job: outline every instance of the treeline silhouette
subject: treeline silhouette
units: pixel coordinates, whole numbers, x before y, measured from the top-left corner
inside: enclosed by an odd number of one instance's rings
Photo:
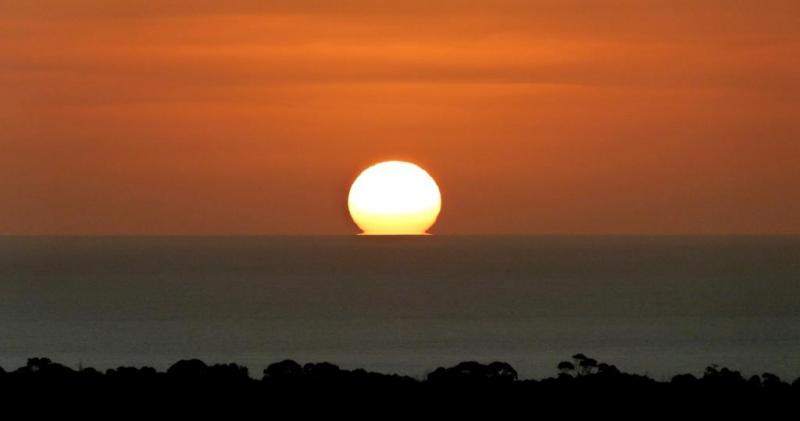
[[[406,409],[419,403],[452,406],[461,410],[480,407],[484,409],[502,402],[504,407],[536,402],[549,408],[580,405],[622,405],[629,408],[649,402],[669,403],[669,408],[684,404],[709,406],[727,402],[727,410],[731,403],[764,405],[795,404],[800,402],[800,378],[790,382],[768,373],[746,377],[738,371],[714,365],[707,367],[702,375],[680,374],[666,380],[656,380],[645,375],[624,373],[613,365],[599,362],[582,354],[576,354],[571,359],[558,364],[553,377],[537,380],[520,378],[513,366],[503,362],[484,364],[472,361],[435,369],[421,379],[401,375],[370,372],[362,369],[347,370],[326,362],[301,364],[290,359],[270,364],[258,378],[251,376],[247,368],[236,364],[208,364],[196,359],[180,360],[163,372],[150,367],[119,367],[102,372],[90,367],[74,369],[44,358],[30,358],[25,366],[9,371],[0,368],[0,396],[9,399],[14,396],[79,396],[105,402],[174,403],[186,398],[223,402],[234,398],[240,402],[305,403],[335,402],[339,405],[380,405]]]

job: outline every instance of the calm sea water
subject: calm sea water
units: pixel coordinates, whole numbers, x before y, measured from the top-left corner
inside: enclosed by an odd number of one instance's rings
[[[627,370],[664,378],[678,372],[700,373],[711,362],[753,373],[770,371],[792,380],[800,375],[800,237],[473,237],[445,236],[380,238],[352,237],[120,238],[0,237],[0,367],[15,368],[32,356],[46,356],[75,367],[80,363],[102,368],[124,365],[149,365],[164,369],[177,359],[195,357],[211,362],[238,362],[247,365],[256,377],[267,364],[287,357],[303,362],[328,360],[342,366],[422,376],[435,367],[465,360],[508,361],[525,377],[551,376],[558,362],[579,351]]]

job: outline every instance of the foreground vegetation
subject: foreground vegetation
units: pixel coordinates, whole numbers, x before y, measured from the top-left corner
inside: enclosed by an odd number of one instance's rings
[[[361,369],[345,370],[327,362],[302,364],[288,360],[269,365],[259,378],[253,378],[245,367],[234,364],[209,365],[197,359],[178,361],[163,373],[149,367],[121,367],[101,372],[92,368],[73,369],[44,358],[30,358],[25,366],[12,371],[0,370],[0,391],[3,397],[26,396],[82,396],[109,402],[181,402],[181,398],[192,397],[195,410],[198,399],[219,402],[235,399],[240,401],[280,403],[336,402],[340,405],[377,405],[405,410],[419,402],[462,409],[491,407],[501,402],[503,408],[536,404],[539,409],[551,409],[616,405],[629,408],[639,405],[660,405],[665,411],[686,404],[733,409],[755,403],[765,408],[800,402],[800,379],[789,382],[769,373],[747,377],[734,370],[710,365],[700,377],[689,374],[676,375],[670,381],[657,381],[644,375],[623,373],[612,365],[598,362],[579,353],[570,360],[559,363],[556,376],[539,380],[519,379],[516,371],[507,363],[462,362],[452,367],[434,369],[423,379],[370,372]]]

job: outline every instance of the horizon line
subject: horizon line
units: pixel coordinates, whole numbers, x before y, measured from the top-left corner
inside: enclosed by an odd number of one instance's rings
[[[633,238],[651,237],[658,238],[701,237],[800,237],[800,232],[795,233],[656,233],[428,233],[424,235],[400,235],[396,234],[386,235],[364,235],[360,233],[346,234],[324,233],[320,234],[302,233],[255,233],[251,234],[237,233],[199,233],[195,234],[187,233],[0,233],[0,238],[124,238],[128,237],[173,238],[253,238],[276,237],[290,237],[305,238],[314,237],[351,238],[411,238],[460,237],[524,237],[529,238],[542,237],[555,237],[596,238],[605,237],[624,238],[628,237]]]

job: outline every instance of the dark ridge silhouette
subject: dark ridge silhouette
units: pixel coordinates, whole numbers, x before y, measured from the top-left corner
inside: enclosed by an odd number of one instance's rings
[[[513,366],[503,362],[484,364],[474,361],[463,362],[451,367],[438,367],[422,379],[399,375],[370,372],[362,369],[347,370],[327,362],[300,364],[290,359],[268,365],[260,379],[252,378],[245,367],[234,364],[208,364],[196,359],[178,361],[163,372],[150,367],[120,367],[103,371],[85,367],[74,369],[54,362],[47,358],[30,358],[26,365],[10,371],[0,368],[0,396],[11,402],[18,398],[36,398],[39,402],[57,397],[94,400],[113,405],[181,405],[185,409],[201,410],[206,406],[238,401],[237,409],[252,408],[244,402],[267,404],[275,410],[291,408],[306,411],[377,406],[394,408],[402,413],[423,404],[461,413],[526,407],[536,402],[542,411],[564,409],[569,407],[634,409],[656,404],[665,411],[674,411],[680,408],[703,408],[717,412],[749,407],[764,410],[796,405],[800,400],[800,377],[789,384],[771,372],[746,377],[737,371],[711,364],[700,377],[689,374],[679,374],[666,381],[658,381],[647,376],[624,373],[613,365],[599,362],[582,354],[576,354],[568,361],[562,361],[556,366],[555,376],[539,380],[519,378]]]

